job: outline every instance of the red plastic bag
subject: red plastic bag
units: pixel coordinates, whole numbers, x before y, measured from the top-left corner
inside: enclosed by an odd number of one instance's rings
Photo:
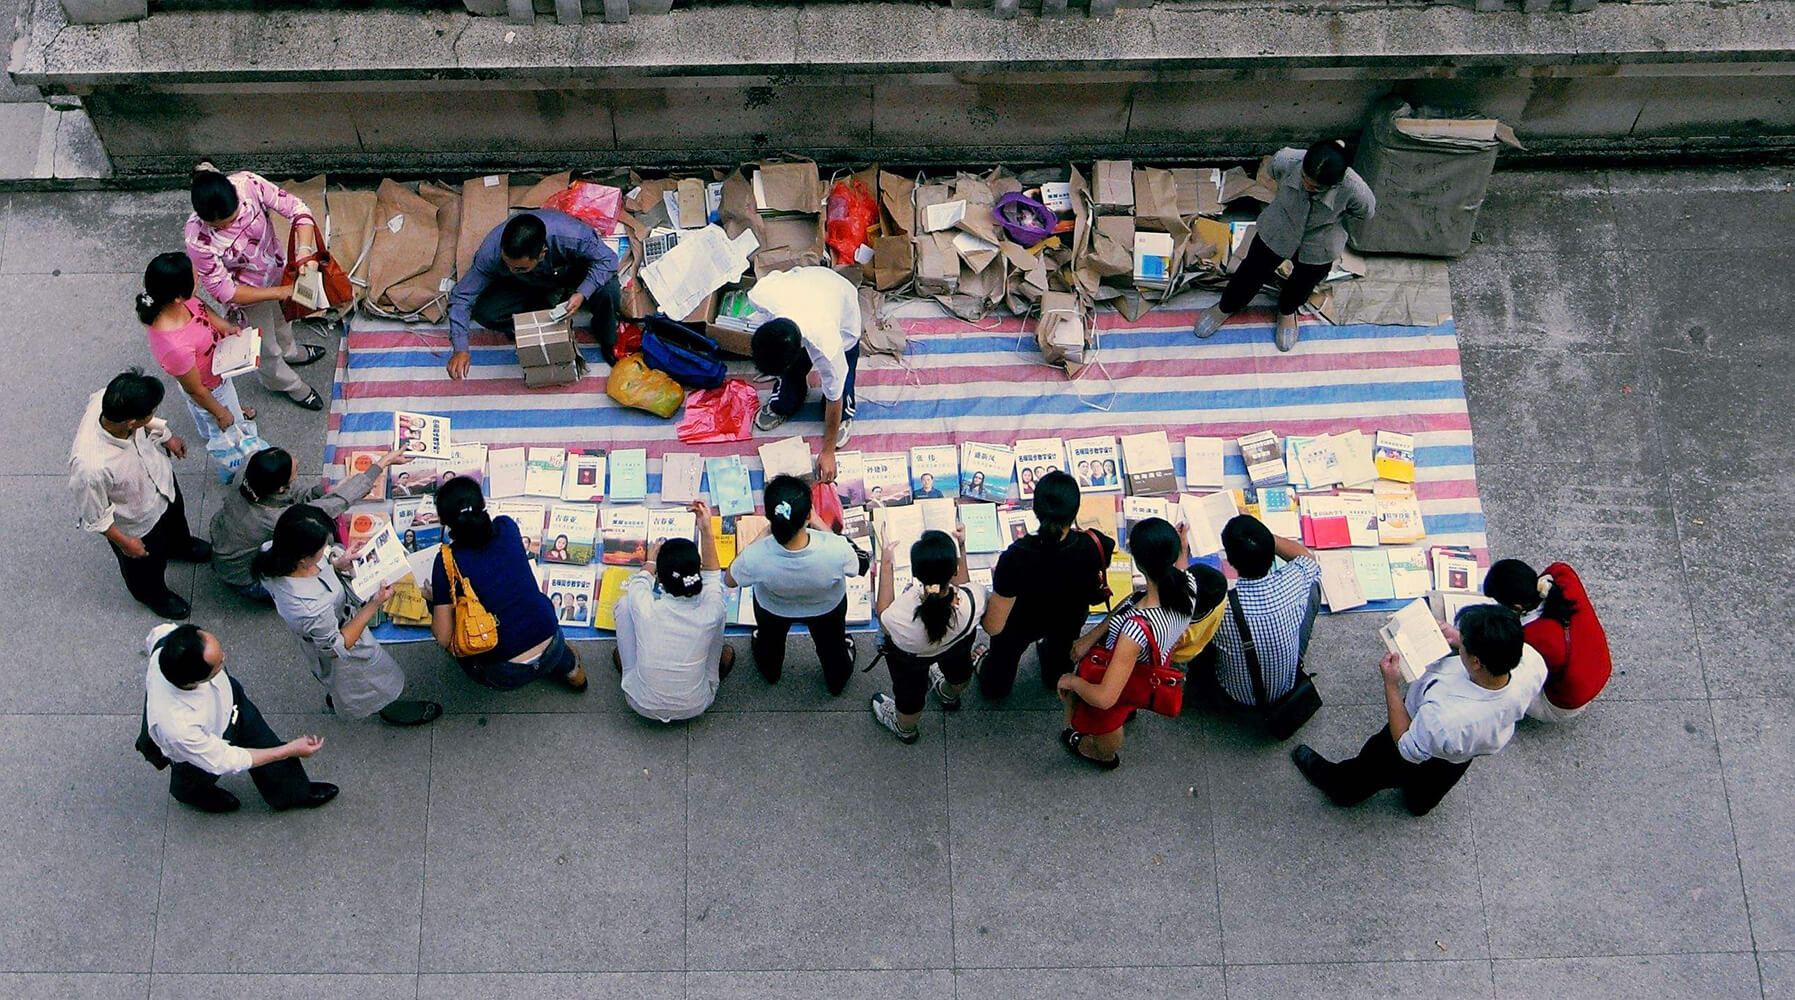
[[[617,340],[614,350],[614,356],[621,357],[628,354],[635,354],[640,353],[643,333],[643,328],[640,322],[632,320],[619,320]]]
[[[836,264],[864,263],[857,258],[861,248],[869,245],[867,235],[869,229],[878,219],[878,204],[864,183],[857,178],[850,182],[837,182],[831,190],[826,203],[827,231],[826,240]]]
[[[688,396],[686,402],[686,416],[675,430],[681,443],[694,444],[746,441],[752,437],[752,422],[759,405],[758,395],[752,386],[744,380],[731,378],[718,388],[695,391]]]
[[[838,533],[843,531],[845,513],[834,483],[815,482],[812,487],[812,510],[831,531]]]
[[[551,196],[543,202],[542,207],[562,212],[586,222],[601,236],[614,235],[622,201],[622,192],[619,188],[583,181],[574,181],[570,187]]]

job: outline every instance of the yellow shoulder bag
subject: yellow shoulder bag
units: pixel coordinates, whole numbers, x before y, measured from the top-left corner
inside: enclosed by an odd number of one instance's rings
[[[498,640],[498,621],[481,603],[468,581],[458,572],[449,544],[443,544],[440,551],[450,586],[453,618],[450,640],[450,652],[458,658],[474,657],[488,652],[496,647]]]

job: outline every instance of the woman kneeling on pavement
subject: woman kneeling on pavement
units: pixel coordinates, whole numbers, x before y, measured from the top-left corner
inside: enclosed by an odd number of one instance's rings
[[[896,541],[886,544],[882,550],[876,607],[884,637],[882,650],[891,675],[893,695],[874,694],[870,707],[874,719],[908,745],[918,738],[918,724],[928,691],[933,690],[945,711],[957,709],[973,674],[972,652],[975,635],[985,604],[984,588],[971,585],[963,546],[964,528],[956,526],[954,537],[937,530],[925,531],[909,550],[914,579],[894,597]]]
[[[1061,676],[1057,690],[1066,707],[1067,728],[1061,731],[1061,742],[1072,755],[1108,771],[1121,765],[1122,726],[1136,709],[1146,706],[1144,683],[1129,683],[1137,677],[1144,681],[1149,664],[1165,664],[1191,620],[1198,596],[1193,578],[1183,569],[1184,546],[1178,530],[1161,518],[1151,518],[1137,523],[1129,534],[1128,549],[1146,580],[1146,588],[1132,595],[1074,644],[1073,657],[1080,670]],[[1089,670],[1083,659],[1098,641],[1111,653],[1109,664],[1100,676],[1081,676]]]

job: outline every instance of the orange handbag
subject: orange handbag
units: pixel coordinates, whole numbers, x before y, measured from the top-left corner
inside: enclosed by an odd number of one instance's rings
[[[281,278],[281,285],[294,284],[298,279],[300,268],[310,261],[317,261],[323,280],[324,291],[330,307],[334,308],[353,301],[354,289],[347,274],[323,244],[323,232],[317,229],[319,245],[315,253],[302,258],[295,256],[296,225],[288,230],[287,263]],[[289,321],[300,319],[313,313],[290,299],[281,302],[282,315]]]

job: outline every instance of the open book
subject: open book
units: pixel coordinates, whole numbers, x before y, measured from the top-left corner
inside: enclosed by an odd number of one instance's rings
[[[220,378],[229,378],[257,370],[262,336],[260,329],[255,327],[242,327],[237,334],[218,340],[214,346],[212,365],[214,375]]]
[[[1379,630],[1379,634],[1389,651],[1401,658],[1401,672],[1404,679],[1411,683],[1420,678],[1429,667],[1452,652],[1426,600],[1415,600],[1393,614]]]
[[[389,521],[379,527],[356,552],[353,558],[354,577],[351,583],[351,590],[359,600],[366,601],[373,597],[383,585],[399,582],[412,574],[407,553]]]

